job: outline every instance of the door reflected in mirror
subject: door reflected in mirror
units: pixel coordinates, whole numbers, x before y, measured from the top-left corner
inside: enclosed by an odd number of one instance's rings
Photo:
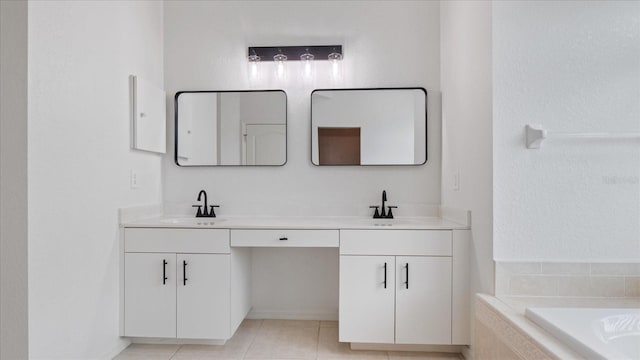
[[[318,133],[319,165],[361,165],[361,160],[360,154],[361,146],[361,128],[337,127],[318,127]]]
[[[382,89],[352,89],[314,90],[311,97],[312,159],[313,165],[420,165],[426,163],[427,157],[427,94],[424,88],[386,88]]]
[[[175,99],[176,118],[175,161],[178,166],[280,166],[286,163],[287,126],[286,93],[280,90],[267,90],[263,91],[185,91],[177,93]]]

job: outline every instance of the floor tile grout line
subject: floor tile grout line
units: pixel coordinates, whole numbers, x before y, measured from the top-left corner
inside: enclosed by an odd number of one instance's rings
[[[316,345],[315,357],[313,357],[317,360],[319,357],[319,345],[320,337],[321,321],[318,321],[318,326],[317,330]]]
[[[176,350],[173,352],[169,358],[169,360],[172,360],[174,357],[183,346],[184,345],[179,345],[181,346],[178,346]]]
[[[259,332],[262,328],[264,323],[264,319],[260,319],[260,324],[257,329],[256,332],[256,334],[252,337],[250,342],[246,349],[242,355],[240,359],[242,360],[246,359],[246,356],[248,353],[255,340],[258,335]]]

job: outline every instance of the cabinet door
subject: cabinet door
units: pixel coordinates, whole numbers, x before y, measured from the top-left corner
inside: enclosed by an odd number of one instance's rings
[[[339,342],[394,343],[394,323],[395,261],[393,256],[340,256],[339,311]]]
[[[228,339],[230,335],[230,255],[212,254],[177,254],[178,273],[177,296],[177,337],[191,339]]]
[[[397,280],[396,303],[396,344],[451,344],[451,257],[397,256],[396,261]]]
[[[125,295],[124,316],[125,320],[124,335],[132,337],[176,337],[176,255],[169,253],[125,253]]]

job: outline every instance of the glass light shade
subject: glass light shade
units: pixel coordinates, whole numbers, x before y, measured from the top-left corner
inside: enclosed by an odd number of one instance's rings
[[[314,55],[310,53],[307,50],[307,52],[303,54],[299,57],[302,62],[303,78],[306,80],[310,80],[313,76],[313,65]]]
[[[339,80],[342,76],[342,58],[343,58],[341,53],[333,52],[328,55],[328,60],[330,61],[332,70],[332,75],[334,80]]]
[[[341,53],[333,52],[328,55],[328,60],[333,61],[331,62],[338,61],[342,60],[343,57]]]
[[[282,54],[276,54],[273,58],[274,61],[278,62],[282,62],[287,60],[289,58],[286,55]]]
[[[259,63],[261,59],[258,55],[254,54],[248,56],[249,66],[249,77],[250,81],[255,81],[257,80],[259,76],[258,69],[258,63]]]
[[[300,56],[300,60],[303,61],[313,61],[314,59],[314,55],[307,52],[308,53],[305,53]]]
[[[285,62],[286,62],[288,58],[286,55],[282,54],[278,54],[273,57],[274,61],[276,64],[276,74],[279,79],[284,79],[286,75],[285,70]]]

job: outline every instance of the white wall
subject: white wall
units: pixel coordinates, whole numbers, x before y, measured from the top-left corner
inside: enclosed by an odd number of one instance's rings
[[[202,89],[227,90],[281,88],[288,92],[288,161],[284,167],[256,168],[177,168],[169,155],[165,156],[163,171],[165,201],[169,204],[167,211],[191,211],[198,191],[207,188],[211,199],[221,205],[220,214],[299,215],[368,215],[370,210],[368,206],[379,202],[381,190],[386,189],[391,203],[399,205],[397,215],[406,215],[419,205],[440,203],[439,2],[329,2],[315,1],[293,2],[280,1],[232,2],[166,1],[165,6],[165,81],[168,98],[177,91]],[[427,165],[414,167],[314,167],[310,159],[310,92],[316,88],[349,87],[378,87],[421,86],[429,90],[429,159]],[[277,81],[271,74],[271,63],[261,63],[261,80],[250,82],[247,75],[247,46],[259,45],[329,44],[344,44],[343,81],[331,82],[329,64],[317,61],[315,81],[301,81],[297,64],[288,64],[288,81]],[[174,111],[170,106],[168,113],[169,118]],[[174,128],[169,126],[169,140]]]
[[[494,288],[492,192],[492,39],[491,13],[492,3],[488,1],[442,1],[441,6],[441,68],[443,139],[442,201],[444,206],[472,210],[470,257],[470,274],[471,294],[480,293],[494,293]],[[454,174],[459,174],[459,189],[454,188]],[[470,323],[472,333],[474,328]]]
[[[540,150],[527,150],[523,144],[524,126],[529,123],[540,124],[551,131],[566,132],[640,132],[640,2],[596,1],[534,2],[496,2],[493,7],[494,117],[494,173],[495,259],[499,261],[536,261],[615,262],[640,261],[640,148],[637,141],[546,141]]]
[[[338,248],[252,248],[252,309],[249,316],[261,318],[265,317],[284,318],[338,320],[339,259]]]
[[[473,292],[493,292],[492,235],[492,108],[491,1],[457,1],[441,3],[441,29],[442,33],[441,60],[443,135],[443,206],[472,210],[472,247],[471,270]],[[454,189],[454,173],[460,174],[460,185],[458,190]]]
[[[27,203],[28,199],[27,186],[27,37],[28,22],[26,2],[10,1],[0,1],[0,195],[0,359],[24,359],[28,358],[27,257]]]
[[[29,349],[31,358],[64,359],[106,359],[128,344],[118,336],[118,207],[161,202],[161,159],[158,155],[130,150],[130,133],[128,75],[136,74],[162,87],[163,82],[162,45],[162,4],[156,1],[114,2],[81,2],[29,1],[29,80],[28,84],[29,118],[28,148],[29,154]],[[140,188],[135,190],[129,188],[129,168],[137,169]]]
[[[288,158],[285,166],[260,168],[177,168],[169,155],[165,156],[163,171],[163,191],[167,212],[192,212],[198,191],[206,188],[212,203],[222,205],[217,213],[223,215],[371,215],[368,205],[380,203],[381,190],[387,189],[390,204],[400,205],[395,214],[404,215],[425,212],[426,204],[440,204],[439,7],[439,2],[390,2],[256,1],[233,2],[165,1],[165,81],[168,97],[181,90],[206,90],[283,89],[288,93]],[[310,139],[310,97],[312,89],[344,87],[394,87],[422,86],[429,91],[429,160],[426,166],[408,167],[316,167],[311,164]],[[337,259],[325,252],[314,262],[307,261],[308,253],[300,249],[277,254],[261,249],[254,249],[254,311],[287,312],[290,317],[314,313],[337,317],[337,295],[324,292],[323,288],[338,289],[338,278],[331,269],[337,270]],[[292,62],[287,65],[287,80],[278,82],[272,74],[273,63],[260,63],[260,80],[250,82],[248,77],[247,46],[296,44],[344,44],[343,80],[331,81],[329,63],[317,61],[315,80],[300,79],[301,65]],[[277,292],[266,291],[263,279],[286,278],[293,287]],[[324,286],[302,287],[304,295],[288,296],[295,286],[301,286],[311,276]],[[171,125],[167,131],[171,140],[173,129]],[[170,106],[167,114],[174,114]]]

